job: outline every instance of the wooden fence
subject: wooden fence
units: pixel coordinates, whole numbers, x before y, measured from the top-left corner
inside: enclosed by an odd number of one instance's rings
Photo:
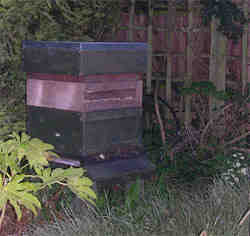
[[[179,82],[188,87],[194,81],[199,81],[208,80],[214,83],[217,89],[223,91],[232,84],[241,89],[243,93],[249,80],[249,49],[248,45],[249,39],[249,25],[245,25],[243,37],[237,45],[226,39],[221,33],[216,30],[218,23],[216,19],[213,19],[210,27],[204,27],[201,22],[200,10],[200,6],[198,2],[194,0],[170,0],[166,1],[167,5],[157,5],[157,0],[124,0],[123,5],[128,8],[126,12],[121,13],[121,22],[116,33],[115,40],[120,41],[137,41],[148,42],[148,67],[145,82],[147,93],[151,93],[153,88],[153,81],[159,80],[166,85],[163,86],[165,99],[171,104],[173,101],[173,83]],[[182,115],[184,122],[189,123],[192,117],[191,108],[191,97],[188,95],[183,98],[180,104],[180,111],[186,111]],[[246,15],[248,15],[250,0],[242,0],[237,2],[244,10]],[[212,115],[213,108],[222,104],[212,97],[209,101],[210,115]],[[137,2],[143,2],[148,12],[138,14],[136,7]]]

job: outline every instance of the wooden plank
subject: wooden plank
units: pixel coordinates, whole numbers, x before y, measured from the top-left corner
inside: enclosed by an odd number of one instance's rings
[[[242,94],[244,95],[246,91],[246,87],[248,80],[248,32],[248,24],[245,24],[244,29],[244,31],[242,39]],[[248,0],[245,0],[244,3],[244,13],[247,18],[248,15]]]
[[[168,2],[168,10],[166,26],[167,24],[167,30],[168,30],[166,35],[167,41],[167,59],[166,78],[166,82],[165,80],[166,86],[165,97],[169,104],[171,104],[172,96],[171,79],[172,81],[172,59],[173,55],[172,54],[173,50],[173,46],[174,38],[173,39],[175,29],[176,13],[176,2],[173,0],[172,0]],[[171,117],[169,117],[170,114],[168,109],[166,108],[165,114],[167,119]]]
[[[210,53],[209,70],[209,81],[214,82],[216,75],[216,65],[217,59],[216,55],[217,53],[217,49],[218,33],[216,29],[217,25],[217,23],[215,19],[213,19],[211,23],[211,40]],[[215,102],[213,98],[211,97],[209,97],[209,117],[212,118],[213,108],[215,106],[214,103]]]
[[[181,74],[177,76],[172,76],[172,81],[184,81],[184,76],[185,78],[186,72],[185,74]],[[166,77],[162,76],[154,76],[153,74],[152,79],[153,82],[155,80],[166,81]]]
[[[127,29],[131,28],[136,30],[147,31],[147,27],[145,26],[141,26],[134,25],[130,26],[120,26],[119,29],[122,30],[129,30]],[[209,30],[207,28],[197,27],[195,28],[193,28],[193,32],[208,32]],[[167,32],[170,31],[166,28],[162,27],[154,27],[155,32],[156,31],[163,32]],[[177,28],[176,27],[175,32],[186,32],[189,30],[185,27],[181,27],[183,28]]]
[[[226,51],[227,41],[225,36],[221,33],[217,31],[218,20],[217,19],[213,19],[211,23],[211,44],[210,55],[209,76],[209,81],[213,82],[213,83],[216,87],[216,89],[220,91],[224,91],[225,90],[226,78]],[[214,109],[218,109],[223,103],[222,101],[219,101],[214,98],[210,96],[209,99],[209,114],[210,118],[212,118],[214,113]]]
[[[128,30],[129,28],[128,35],[128,39],[131,43],[133,40],[133,34],[134,28],[133,23],[134,25],[135,11],[135,0],[131,0],[131,5],[129,15],[129,25]]]
[[[193,12],[192,8],[193,0],[189,0],[188,3],[188,12],[189,10],[188,19],[188,28],[189,30],[187,34],[187,44],[186,48],[187,66],[187,73],[184,84],[185,84],[185,87],[190,87],[192,82],[193,60],[193,53],[192,49],[194,45],[192,44],[194,44],[192,26],[193,28]],[[184,97],[185,106],[185,114],[184,121],[186,125],[190,124],[192,118],[191,115],[191,97],[192,96],[188,95]]]
[[[153,53],[152,56],[155,57],[163,57],[168,55],[168,52],[166,52],[162,51],[162,52]],[[178,53],[172,52],[172,54],[171,52],[172,56],[178,56],[182,57],[186,54],[183,52],[184,53],[178,52]]]
[[[214,77],[217,90],[221,91],[225,91],[226,79],[226,54],[227,44],[227,40],[225,36],[219,32],[218,31],[219,35],[218,49],[218,53],[217,58],[218,56],[217,63],[217,74],[218,76],[216,80]],[[217,106],[223,105],[225,103],[218,101],[217,102]]]
[[[153,42],[153,11],[152,0],[148,0],[148,7],[149,11],[148,16],[149,14],[148,27],[148,33],[147,31],[148,39],[147,38],[148,46],[148,50],[147,65],[147,69],[146,86],[146,92],[149,94],[151,94],[152,88],[152,58],[153,50],[152,46]]]
[[[154,52],[153,51],[152,56],[155,57],[162,57],[167,56],[168,53],[165,51],[161,51],[156,53]],[[235,56],[228,54],[226,56],[227,61],[237,60],[242,59],[242,56]],[[186,52],[172,52],[172,56],[177,57],[182,57],[186,55]],[[210,58],[210,55],[205,53],[203,53],[199,55],[201,59],[202,58]],[[250,56],[249,57],[248,55],[247,60],[250,60]]]

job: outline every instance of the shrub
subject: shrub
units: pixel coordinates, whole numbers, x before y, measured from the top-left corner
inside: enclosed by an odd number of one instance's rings
[[[119,6],[118,1],[111,1],[83,0],[79,1],[69,0],[32,0],[26,1],[7,0],[1,1],[0,8],[0,79],[0,93],[3,88],[9,92],[13,89],[13,86],[18,87],[23,85],[22,81],[26,80],[22,70],[22,52],[21,48],[23,40],[56,40],[83,41],[104,40],[104,34],[112,31],[112,27],[116,22],[119,11],[116,10]]]
[[[96,196],[94,192],[90,187],[92,186],[92,181],[88,178],[82,175],[86,172],[81,168],[70,168],[66,169],[56,168],[52,170],[48,165],[48,159],[50,155],[57,155],[51,151],[53,146],[45,143],[36,138],[31,139],[29,136],[24,133],[18,135],[14,133],[10,138],[5,141],[0,141],[0,207],[1,211],[0,222],[0,229],[6,212],[6,208],[8,203],[12,205],[16,213],[18,219],[20,220],[22,216],[21,206],[23,206],[35,214],[37,213],[37,208],[41,208],[40,202],[35,194],[41,189],[57,184],[66,186],[79,197],[94,204],[94,200]]]
[[[157,151],[154,154],[155,161],[158,165],[158,174],[168,174],[176,179],[180,178],[183,181],[190,181],[202,177],[210,178],[225,173],[230,169],[230,174],[234,174],[238,175],[239,169],[236,164],[240,162],[242,168],[249,166],[249,152],[250,154],[249,144],[247,144],[247,138],[250,134],[249,123],[250,117],[249,104],[250,100],[249,91],[242,95],[236,91],[225,92],[217,91],[214,85],[208,81],[193,82],[190,87],[182,89],[182,94],[192,96],[192,108],[195,114],[193,121],[188,125],[183,125],[180,132],[174,132],[171,127],[166,130],[166,140],[165,147],[161,145],[160,138],[160,131],[157,132],[158,136],[151,136],[152,141],[150,145],[155,147]],[[209,109],[208,98],[211,97],[222,100],[223,105],[214,110],[211,118],[209,115]],[[241,153],[245,158],[241,160],[234,154]],[[246,88],[250,89],[250,83]],[[149,143],[150,138],[145,142]],[[146,138],[150,137],[148,133]]]

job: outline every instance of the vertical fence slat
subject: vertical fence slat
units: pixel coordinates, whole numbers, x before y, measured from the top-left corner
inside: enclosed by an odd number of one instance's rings
[[[217,90],[221,91],[225,91],[226,87],[226,63],[227,45],[227,40],[225,36],[222,33],[218,32],[218,43],[217,48],[218,46],[217,63],[217,79],[216,77],[214,78]],[[223,102],[219,101],[217,101],[217,106],[219,106],[223,104]]]
[[[244,27],[244,31],[242,39],[242,94],[244,94],[245,90],[248,80],[248,22]],[[245,0],[244,3],[243,7],[246,18],[248,15],[248,0]]]
[[[167,38],[167,56],[166,81],[165,79],[166,86],[165,97],[169,104],[171,104],[172,98],[172,64],[173,58],[172,60],[173,54],[172,56],[174,37],[175,28],[176,12],[176,5],[175,1],[172,0],[168,2],[168,10],[166,19],[167,21],[166,28],[167,26],[166,40]],[[166,117],[166,118],[170,118],[168,109],[166,107],[166,113],[165,111]]]
[[[135,1],[137,0],[131,0],[131,5],[129,13],[129,24],[128,35],[128,39],[131,43],[134,39],[133,34],[134,32],[132,31],[134,31],[133,27],[134,27],[135,9]]]
[[[152,62],[153,50],[152,46],[153,40],[153,11],[152,0],[148,0],[148,17],[149,17],[148,21],[147,36],[148,47],[147,64],[147,70],[146,87],[146,91],[149,95],[151,93],[152,87]]]
[[[184,83],[185,87],[189,87],[191,85],[192,81],[192,77],[193,65],[192,67],[193,61],[193,50],[192,52],[193,44],[193,36],[192,38],[193,32],[192,33],[193,23],[193,12],[192,8],[193,0],[188,0],[188,22],[187,39],[186,54],[187,68],[187,72],[186,77]],[[191,97],[190,95],[186,95],[185,98],[185,111],[184,120],[185,124],[189,124],[190,123],[192,118],[191,115]]]
[[[217,31],[217,26],[218,22],[216,19],[212,19],[211,26],[211,43],[210,54],[209,75],[209,81],[213,82],[213,83],[216,87],[216,89],[220,91],[224,91],[225,90],[226,78],[226,46],[227,40],[223,34],[221,32]],[[221,101],[216,100],[215,98],[210,96],[209,99],[209,115],[212,119],[214,111],[212,110],[216,109],[224,103]]]
[[[217,40],[216,36],[218,35],[216,29],[216,21],[214,18],[211,23],[211,28],[210,26],[211,32],[210,31],[211,36],[210,49],[209,68],[209,81],[213,82],[216,75],[216,52],[217,48],[216,46]],[[211,118],[212,114],[212,108],[214,105],[214,101],[210,96],[209,98],[209,115]]]

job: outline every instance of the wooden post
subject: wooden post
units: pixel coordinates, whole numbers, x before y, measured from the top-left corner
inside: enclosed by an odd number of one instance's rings
[[[192,67],[193,61],[193,43],[194,45],[193,38],[193,34],[192,30],[193,26],[193,9],[192,11],[193,0],[188,0],[188,22],[187,41],[186,53],[187,67],[187,74],[184,82],[184,86],[186,87],[190,87],[192,82],[192,75],[193,65]],[[193,98],[189,95],[188,95],[184,97],[185,101],[185,116],[184,121],[186,125],[190,124],[192,118],[191,107],[191,98]]]
[[[227,40],[225,36],[222,33],[218,32],[218,46],[217,53],[218,51],[217,58],[217,77],[218,78],[214,77],[214,82],[216,86],[217,90],[221,91],[225,91],[226,87],[226,64],[227,44]],[[218,101],[217,99],[216,103],[217,107],[218,107],[224,104],[224,102],[222,101]]]
[[[174,34],[175,30],[176,10],[176,2],[173,0],[169,1],[168,0],[168,4],[167,23],[167,59],[166,78],[166,82],[165,80],[166,86],[165,97],[169,104],[171,104],[172,96],[172,64],[173,50]],[[170,118],[169,115],[169,111],[167,108],[165,114],[166,114],[166,118]]]
[[[147,94],[151,94],[152,88],[152,62],[153,50],[152,46],[153,40],[153,11],[152,0],[148,0],[148,15],[149,19],[148,20],[147,37],[148,46],[147,69],[146,87],[146,90]]]
[[[242,40],[242,94],[244,95],[246,87],[248,80],[248,23],[246,23],[244,27],[244,30]],[[245,0],[244,3],[243,7],[246,18],[248,15],[248,0]]]
[[[218,35],[218,33],[216,31],[216,21],[214,18],[211,23],[211,28],[210,26],[211,33],[210,31],[211,36],[210,51],[209,68],[209,81],[214,82],[214,78],[216,75],[216,54],[217,46],[216,48],[217,40],[216,35]],[[209,115],[210,119],[212,116],[212,112],[214,104],[214,100],[210,97],[209,98]]]
[[[217,90],[220,91],[225,91],[226,77],[226,45],[227,41],[225,36],[220,32],[217,31],[218,20],[214,19],[213,19],[211,23],[211,44],[210,55],[209,76],[209,80],[215,85]],[[219,101],[215,99],[216,98],[210,96],[209,99],[209,115],[212,119],[214,111],[213,113],[213,109],[218,109],[222,104],[223,106],[223,101]]]
[[[131,0],[131,5],[129,15],[129,28],[128,35],[128,39],[131,43],[133,40],[133,32],[134,28],[133,30],[134,25],[135,9],[135,1],[137,0]]]

